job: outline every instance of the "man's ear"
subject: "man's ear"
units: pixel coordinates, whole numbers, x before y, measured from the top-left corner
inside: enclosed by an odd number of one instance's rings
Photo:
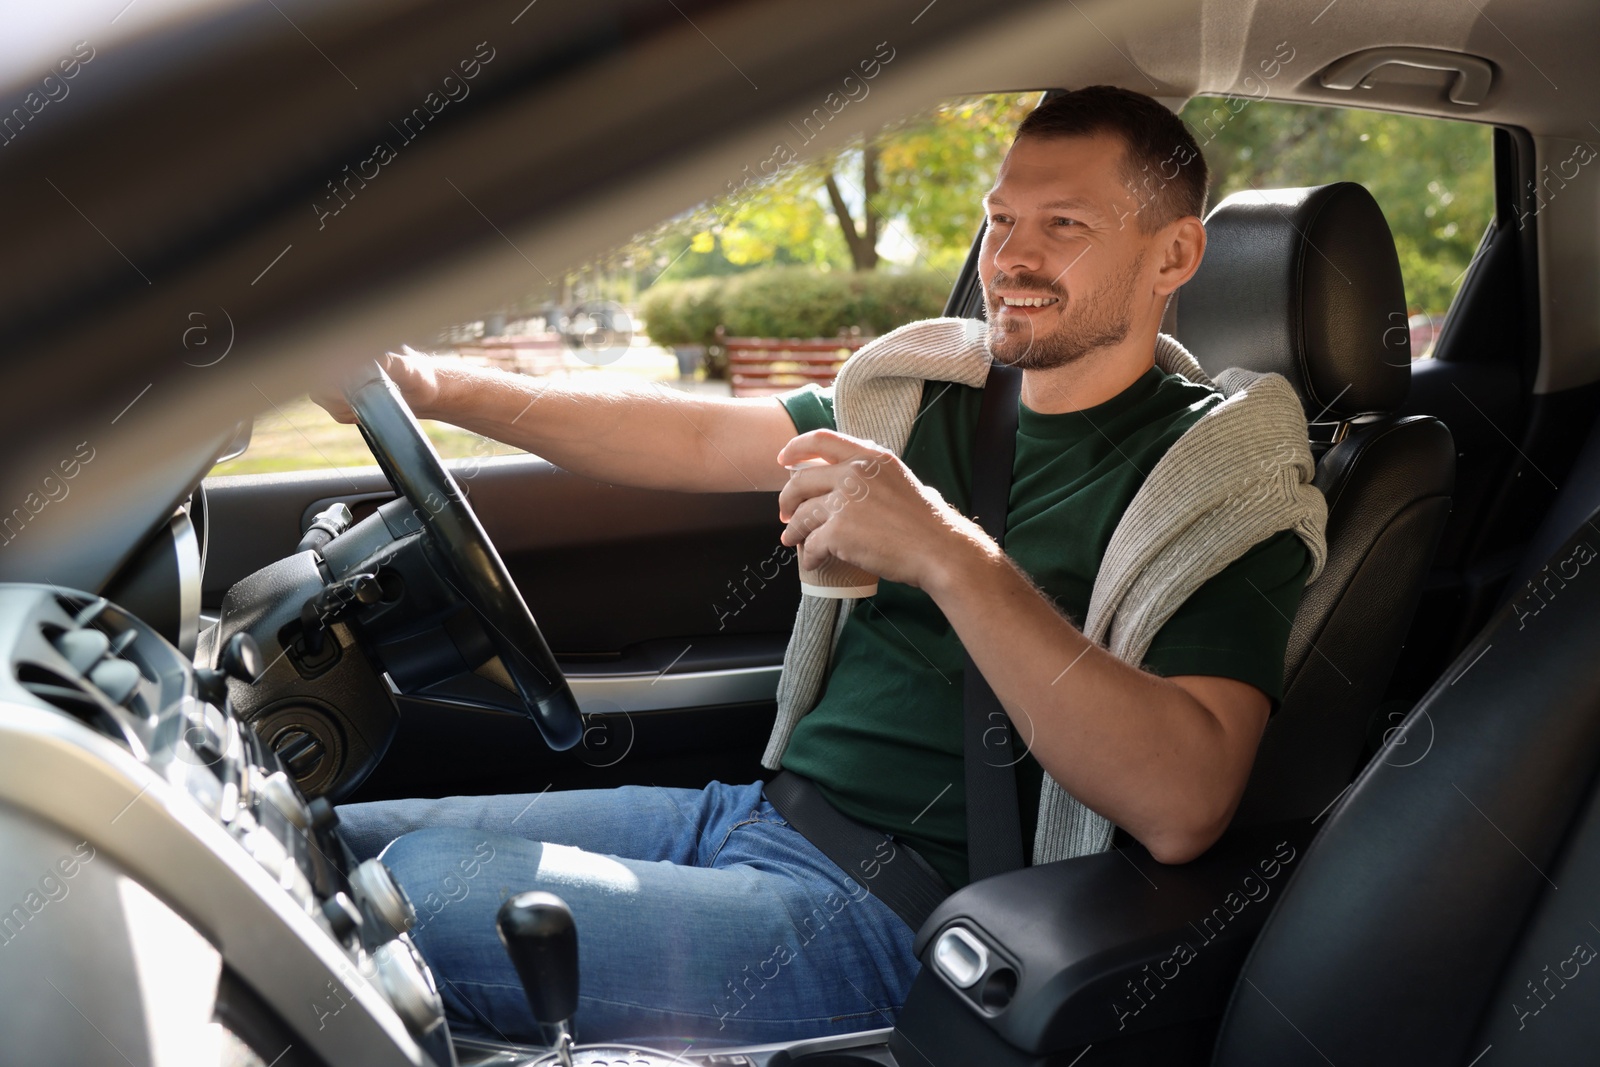
[[[1206,243],[1206,232],[1199,218],[1187,215],[1163,227],[1159,244],[1160,265],[1154,292],[1159,295],[1167,295],[1175,291],[1189,280],[1197,270],[1202,259]]]

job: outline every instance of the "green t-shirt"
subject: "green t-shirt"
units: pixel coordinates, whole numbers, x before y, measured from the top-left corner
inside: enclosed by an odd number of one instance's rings
[[[962,720],[964,655],[958,636],[929,595],[908,585],[883,580],[876,595],[856,605],[845,625],[819,703],[797,723],[781,765],[812,780],[840,811],[911,845],[956,889],[968,882]],[[1102,556],[1120,517],[1161,455],[1223,395],[1154,366],[1116,397],[1083,411],[1046,415],[1021,405],[1004,549],[1073,623],[1081,627]],[[1262,689],[1276,709],[1281,693],[1287,637],[1312,563],[1306,547],[1291,531],[1282,531],[1260,542],[1198,589],[1155,636],[1142,665],[1158,675],[1215,675],[1241,680]],[[902,458],[913,472],[954,507],[970,515],[971,457],[982,390],[956,384],[928,382]],[[813,385],[779,396],[799,432],[834,427],[832,394]],[[1033,840],[1043,770],[1030,753],[1016,764],[1025,849]],[[1025,722],[1015,729],[1019,746],[1029,739]]]

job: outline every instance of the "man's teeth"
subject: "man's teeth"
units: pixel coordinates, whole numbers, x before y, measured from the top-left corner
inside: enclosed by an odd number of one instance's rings
[[[1015,307],[1041,307],[1056,303],[1058,298],[1050,297],[1037,297],[1033,298],[1003,298],[1004,306]]]

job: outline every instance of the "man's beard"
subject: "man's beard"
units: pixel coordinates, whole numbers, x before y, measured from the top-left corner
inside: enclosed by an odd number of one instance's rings
[[[1126,269],[1110,277],[1096,292],[1072,298],[1079,307],[1061,320],[1053,330],[1036,334],[1031,318],[1014,317],[1010,330],[997,321],[998,306],[988,300],[989,329],[985,333],[984,346],[993,363],[1025,370],[1047,370],[1077,362],[1093,352],[1121,343],[1131,330],[1134,294],[1145,257],[1142,251]],[[994,281],[1005,280],[1007,288],[1037,295],[1058,297],[1060,307],[1067,304],[1067,294],[1055,285],[1030,276],[1005,277],[1002,273]]]

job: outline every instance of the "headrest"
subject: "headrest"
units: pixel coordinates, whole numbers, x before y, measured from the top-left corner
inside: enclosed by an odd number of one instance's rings
[[[1328,422],[1394,410],[1405,399],[1410,379],[1410,346],[1403,284],[1392,236],[1379,206],[1363,186],[1347,181],[1317,187],[1239,192],[1221,201],[1205,220],[1207,244],[1200,269],[1178,294],[1177,336],[1212,377],[1229,366],[1282,374],[1301,397],[1309,421]]]

